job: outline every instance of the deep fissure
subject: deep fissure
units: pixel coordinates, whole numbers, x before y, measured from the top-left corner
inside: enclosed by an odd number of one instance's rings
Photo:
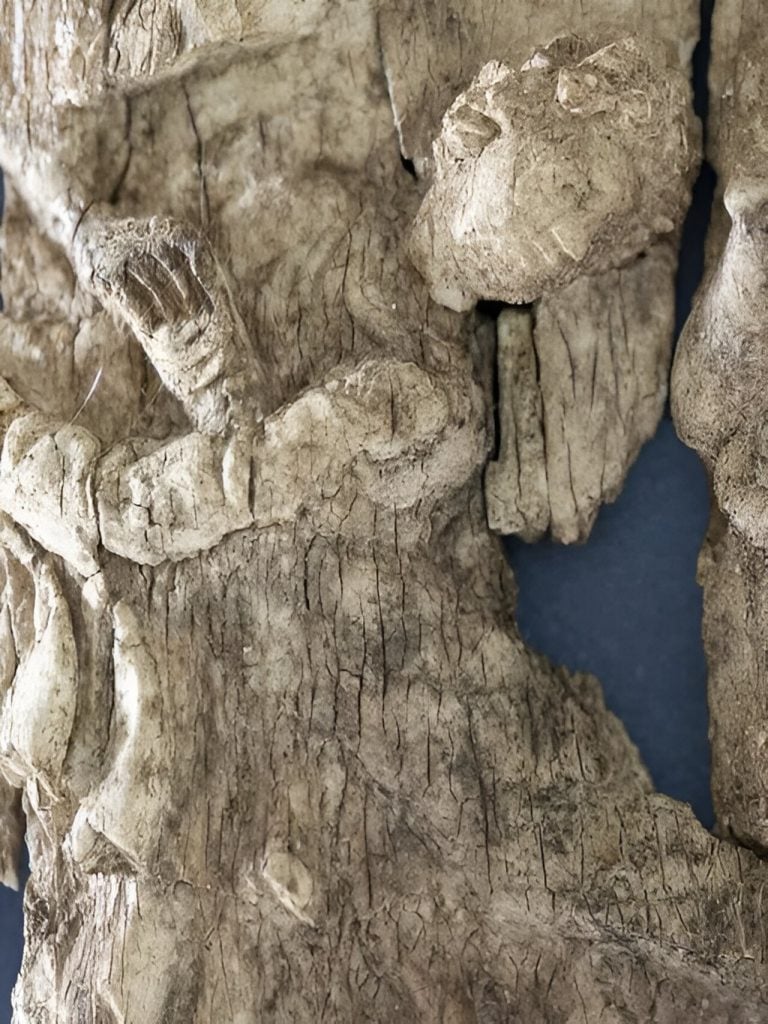
[[[603,683],[611,706],[623,717],[649,763],[659,789],[691,803],[704,824],[712,824],[708,790],[705,690],[706,672],[701,641],[701,596],[692,579],[696,556],[706,523],[707,486],[699,459],[678,441],[667,413],[655,439],[644,448],[619,500],[601,513],[593,537],[581,548],[563,548],[547,542],[533,547],[509,540],[510,556],[520,582],[519,619],[521,630],[531,644],[572,668],[593,670]],[[688,313],[691,297],[702,273],[704,242],[714,187],[714,172],[704,163],[683,237],[678,283],[677,335]],[[653,719],[647,733],[666,744],[666,760],[655,764],[645,748],[646,738],[633,727],[633,708],[623,708],[617,698],[622,684],[632,691],[633,703],[644,707],[660,698],[670,678],[684,681],[684,693],[678,688],[670,704],[656,703],[663,719],[687,719],[693,726],[690,765],[674,776],[675,759],[680,760],[682,745],[659,734],[658,721]],[[590,629],[581,628],[577,618],[569,619],[569,607],[580,612],[610,610],[614,625],[595,615],[592,620],[613,645],[614,668],[601,669],[595,656]],[[702,37],[694,65],[696,113],[706,121],[706,75],[712,3],[704,1],[702,13]],[[671,603],[657,609],[653,620],[637,622],[637,608],[621,598],[619,584],[632,583],[633,570],[637,585],[632,587],[639,608],[656,602],[660,574],[679,587]],[[20,898],[0,889],[0,911],[7,929],[10,915],[20,920]],[[0,979],[0,999],[5,1000],[15,970],[8,958],[3,958]],[[673,640],[667,671],[659,669],[661,638]],[[640,529],[664,543],[651,554]],[[548,634],[537,632],[543,617],[530,600],[544,608]],[[404,172],[414,175],[413,161],[403,159]],[[595,601],[574,600],[574,594],[595,595]],[[639,658],[643,644],[652,654],[647,662]],[[633,620],[633,630],[625,634],[621,620]],[[648,522],[652,510],[662,508],[659,520]],[[684,633],[685,650],[681,650],[677,631]],[[606,550],[610,555],[610,572],[606,580]],[[686,626],[695,619],[696,639]],[[624,635],[635,638],[628,647]],[[635,570],[626,553],[636,560]]]
[[[575,549],[545,540],[532,545],[507,537],[507,551],[519,585],[517,621],[524,639],[537,650],[570,669],[591,672],[601,680],[609,707],[620,717],[639,748],[658,790],[690,804],[704,825],[712,828],[714,818],[709,787],[708,714],[706,704],[706,666],[701,628],[701,592],[695,581],[697,557],[708,524],[709,492],[701,462],[676,436],[668,405],[655,437],[643,447],[616,502],[601,509],[590,539]],[[704,270],[704,249],[716,181],[712,166],[703,161],[682,235],[676,293],[675,340],[679,337]],[[707,79],[713,0],[704,0],[701,9],[701,35],[693,60],[694,105],[706,138],[708,103]]]

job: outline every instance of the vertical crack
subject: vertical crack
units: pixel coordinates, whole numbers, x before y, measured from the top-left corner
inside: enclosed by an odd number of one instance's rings
[[[572,670],[594,673],[603,685],[607,704],[621,718],[647,764],[658,790],[690,804],[704,825],[711,828],[714,818],[709,787],[707,672],[701,631],[702,595],[696,580],[697,559],[709,518],[709,488],[700,458],[677,439],[668,410],[656,435],[641,452],[616,503],[601,510],[591,536],[583,546],[563,546],[547,540],[533,545],[507,537],[507,553],[519,584],[517,622],[527,644]],[[689,314],[692,300],[704,272],[704,250],[716,182],[715,172],[705,159],[693,191],[691,206],[683,229],[676,286],[676,339]],[[711,24],[714,0],[703,0],[701,7],[701,36],[693,57],[694,108],[706,131]]]
[[[703,277],[705,245],[716,185],[716,173],[706,158],[709,102],[708,81],[711,41],[711,29],[714,0],[701,0],[701,35],[693,56],[693,99],[694,109],[702,124],[703,132],[704,157],[698,178],[694,185],[691,204],[683,227],[678,268],[676,298],[675,339],[679,336],[690,312],[693,297]]]

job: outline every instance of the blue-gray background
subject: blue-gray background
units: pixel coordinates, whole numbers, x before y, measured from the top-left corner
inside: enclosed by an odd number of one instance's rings
[[[706,665],[701,638],[702,595],[695,580],[697,556],[709,517],[709,490],[699,458],[678,440],[667,411],[654,439],[643,448],[616,503],[602,509],[587,544],[568,548],[545,541],[532,546],[510,538],[506,548],[519,583],[518,624],[526,642],[559,663],[596,674],[602,681],[608,705],[620,716],[643,755],[659,791],[689,803],[707,828],[714,824],[709,783],[708,716],[706,697]],[[677,285],[676,333],[683,328],[703,267],[704,242],[715,185],[714,171],[705,164],[698,180],[683,235]],[[707,70],[713,0],[702,0],[702,37],[694,55],[695,112],[707,123]]]
[[[702,594],[695,582],[696,559],[708,516],[708,490],[703,470],[696,456],[679,442],[667,414],[653,440],[642,451],[616,504],[602,510],[588,544],[568,549],[546,542],[531,546],[510,539],[506,546],[520,586],[518,621],[524,637],[534,647],[571,668],[591,671],[601,679],[609,706],[622,718],[646,760],[658,789],[690,804],[705,825],[712,826],[712,813],[708,779],[706,669],[700,635]],[[701,271],[703,244],[713,188],[713,174],[706,166],[698,184],[684,234],[678,284],[678,329],[684,321]],[[10,1024],[10,994],[21,958],[22,938],[21,896],[0,887],[0,1024]],[[706,68],[712,0],[703,0],[703,35],[694,59],[697,114],[706,115]]]

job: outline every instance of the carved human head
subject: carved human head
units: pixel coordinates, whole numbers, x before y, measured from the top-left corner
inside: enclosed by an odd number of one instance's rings
[[[600,45],[570,36],[535,52],[518,72],[499,62],[489,62],[446,112],[441,134],[434,144],[434,180],[415,222],[410,245],[412,258],[429,283],[434,299],[456,310],[468,309],[480,298],[524,304],[587,273],[597,273],[627,263],[660,237],[674,233],[682,223],[698,163],[698,127],[690,108],[690,91],[686,78],[661,44],[630,37]]]

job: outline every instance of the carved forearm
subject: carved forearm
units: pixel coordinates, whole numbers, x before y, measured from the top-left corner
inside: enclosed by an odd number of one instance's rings
[[[0,463],[0,506],[49,550],[61,555],[86,577],[98,570],[98,545],[133,561],[154,566],[167,559],[178,561],[214,547],[224,536],[253,524],[260,527],[306,518],[323,531],[342,530],[345,513],[355,501],[406,514],[417,502],[423,512],[461,486],[483,461],[486,439],[476,420],[481,398],[476,388],[463,389],[458,375],[440,380],[412,364],[383,361],[365,364],[351,375],[334,378],[272,415],[254,433],[236,432],[227,439],[195,432],[166,444],[137,441],[118,444],[101,457],[98,442],[83,428],[53,425],[38,413],[17,418],[7,433]]]
[[[256,526],[289,522],[304,515],[321,530],[345,533],[349,510],[358,501],[370,507],[407,515],[417,504],[423,517],[440,501],[459,488],[475,472],[485,456],[486,440],[477,415],[481,399],[475,384],[463,388],[460,376],[429,374],[414,364],[384,360],[367,362],[352,374],[333,378],[322,387],[308,390],[287,408],[268,418],[254,452],[254,511]],[[359,531],[353,517],[347,528]]]

